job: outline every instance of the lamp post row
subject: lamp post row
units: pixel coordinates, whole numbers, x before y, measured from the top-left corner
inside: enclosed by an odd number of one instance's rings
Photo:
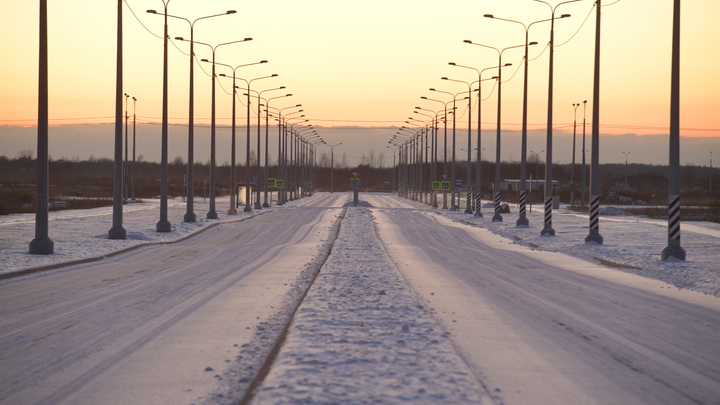
[[[523,114],[521,152],[522,156],[519,195],[519,216],[516,226],[527,226],[529,222],[526,215],[527,131],[528,46],[538,44],[528,41],[529,28],[535,23],[551,21],[549,47],[549,66],[546,139],[545,198],[544,223],[541,235],[554,235],[556,231],[552,227],[552,211],[554,203],[552,181],[554,50],[554,24],[556,19],[568,18],[571,14],[563,14],[557,17],[555,13],[560,6],[579,1],[575,0],[564,1],[553,6],[543,0],[533,0],[547,5],[550,9],[550,18],[528,24],[487,14],[483,17],[521,24],[525,31],[525,44],[500,49],[467,40],[463,42],[492,49],[498,52],[498,76],[492,79],[497,79],[498,89],[496,157],[494,193],[495,214],[492,221],[503,221],[500,212],[500,172],[502,84],[502,54],[506,50],[523,46],[525,50],[524,61]],[[680,245],[680,213],[678,176],[679,168],[679,95],[680,0],[674,0],[671,99],[670,161],[668,245],[661,253],[662,260],[672,257],[685,260],[685,251]],[[596,9],[595,59],[593,92],[592,149],[591,158],[589,232],[585,242],[604,243],[599,231],[599,185],[598,181],[599,155],[599,101],[601,1],[597,0],[594,5]],[[475,70],[478,74],[477,105],[478,112],[476,189],[478,193],[476,199],[480,200],[481,136],[480,104],[482,99],[480,88],[482,77],[480,70],[450,62],[451,65]],[[581,103],[574,104],[572,169],[571,178],[571,206],[576,205],[575,162],[577,109]],[[583,108],[581,204],[585,206],[585,168],[586,164],[585,157],[585,116],[587,100],[584,100]],[[413,148],[416,143],[415,137],[399,138],[395,135],[389,142],[401,151],[405,148]],[[468,121],[468,155],[467,184],[469,194],[471,181],[471,117]],[[455,115],[453,116],[452,173],[452,190],[455,191]],[[451,113],[456,114],[455,103],[458,95],[434,89],[430,90],[452,95],[453,108]],[[442,77],[443,80],[466,83],[470,95],[472,85],[468,82]],[[432,160],[431,176],[435,179],[435,161]],[[464,212],[472,214],[473,208],[469,204]],[[475,211],[475,216],[482,216],[477,203]],[[421,183],[423,170],[419,170],[418,174]],[[447,140],[443,151],[447,157]],[[627,165],[629,152],[624,152]],[[447,172],[445,157],[443,167]],[[401,157],[399,165],[405,164]],[[469,100],[469,115],[472,108]],[[421,97],[426,100],[444,102]],[[625,183],[627,188],[627,166]],[[456,210],[456,206],[451,206],[450,210]],[[421,191],[425,185],[419,184]],[[436,120],[432,120],[434,128]]]

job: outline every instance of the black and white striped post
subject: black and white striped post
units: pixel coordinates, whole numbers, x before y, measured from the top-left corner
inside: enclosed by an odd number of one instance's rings
[[[432,193],[433,204],[431,205],[436,208],[438,207],[437,200],[437,193],[438,192],[434,191]]]
[[[457,194],[456,192],[452,192],[451,195],[451,205],[450,210],[453,211],[457,211],[456,198]]]
[[[468,190],[466,197],[466,206],[465,213],[472,214],[473,212],[472,196],[473,194],[471,190]]]
[[[492,219],[493,222],[502,222],[503,219],[500,212],[501,210],[501,193],[499,192],[495,192],[494,197],[494,211],[495,213]]]
[[[516,226],[528,226],[529,224],[526,213],[526,202],[527,194],[525,190],[521,190],[519,194],[519,217],[516,222]]]
[[[443,194],[443,209],[448,209],[447,200],[447,191],[444,191]]]
[[[550,189],[549,195],[546,195],[544,211],[544,227],[541,231],[541,235],[548,235],[555,236],[555,231],[552,227],[552,214],[553,204],[552,187],[552,183],[548,184],[546,180],[545,187]]]
[[[682,260],[686,260],[686,251],[681,247],[680,240],[680,197],[678,176],[680,167],[679,160],[679,86],[680,77],[679,60],[680,36],[680,0],[674,0],[674,5],[672,51],[671,95],[670,140],[669,165],[670,169],[669,184],[668,246],[661,251],[661,259],[666,260],[672,257]]]
[[[590,242],[603,243],[603,238],[599,233],[599,175],[598,171],[599,167],[599,109],[600,71],[600,44],[601,0],[597,0],[596,5],[595,61],[594,68],[593,105],[592,130],[592,137],[591,141],[592,147],[591,156],[590,191],[591,197],[590,201],[589,232],[585,239],[586,243]]]
[[[481,212],[481,194],[479,191],[473,190],[473,191],[475,195],[475,215],[473,216],[479,217],[483,217],[483,215]]]

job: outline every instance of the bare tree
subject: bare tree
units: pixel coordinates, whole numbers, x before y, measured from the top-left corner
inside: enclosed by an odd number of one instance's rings
[[[343,153],[341,160],[338,166],[339,168],[346,169],[350,166],[349,165],[346,153]]]
[[[331,164],[331,160],[330,155],[326,152],[322,152],[318,163],[320,167],[329,168]]]
[[[369,152],[368,153],[367,164],[371,167],[376,167],[377,163],[376,158],[376,153],[373,148],[370,148]]]
[[[257,164],[257,154],[255,150],[251,148],[250,153],[250,165],[252,166],[256,166]]]
[[[378,165],[379,168],[383,168],[385,164],[385,156],[383,152],[381,151],[378,155],[377,161]]]

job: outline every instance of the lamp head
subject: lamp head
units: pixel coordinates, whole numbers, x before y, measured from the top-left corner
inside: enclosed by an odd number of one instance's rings
[[[536,45],[539,43],[535,41],[532,42],[531,42],[527,45]]]
[[[441,77],[441,80],[448,80],[448,78],[446,77]]]
[[[269,61],[265,60],[262,60],[258,63],[266,63]]]
[[[489,18],[494,18],[494,15],[492,14],[486,14],[482,17]]]
[[[422,96],[419,98],[426,100],[427,100],[427,97],[426,96]]]
[[[448,64],[452,66],[456,66],[456,63],[454,62],[449,62]]]
[[[473,42],[470,40],[463,40],[464,43],[472,44]]]
[[[236,10],[229,10],[225,13],[228,14],[235,14],[236,12]]]
[[[271,77],[276,77],[279,75],[277,74],[272,74]]]
[[[571,14],[563,14],[559,17],[562,18],[566,18],[571,17]]]
[[[288,97],[294,95],[292,94],[287,94],[284,96]]]
[[[243,41],[251,41],[254,39],[250,37],[246,37],[248,38],[244,38]]]
[[[152,14],[157,14],[157,11],[155,10],[148,10],[145,12]]]
[[[184,41],[184,38],[182,37],[175,37],[175,40]]]
[[[431,91],[437,91],[433,88],[428,89]]]
[[[223,77],[227,77],[226,74],[222,73],[220,73],[219,76]]]
[[[201,59],[202,62],[211,62],[207,59]]]
[[[280,86],[279,89],[284,89],[287,87],[283,86]]]

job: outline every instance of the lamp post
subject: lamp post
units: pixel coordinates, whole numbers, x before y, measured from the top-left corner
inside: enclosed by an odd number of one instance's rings
[[[277,76],[278,75],[269,75],[248,80],[239,78],[239,79],[245,81],[247,93],[243,94],[247,96],[246,125],[247,132],[246,139],[246,191],[244,212],[250,212],[253,208],[250,204],[251,195],[250,194],[251,181],[250,168],[250,124],[251,102],[250,94],[251,90],[251,83],[256,80]],[[259,128],[258,130],[258,145],[259,143]],[[259,159],[259,144],[258,146],[258,161]],[[259,106],[258,107],[258,116],[260,115]],[[258,127],[259,125],[259,117],[258,119]]]
[[[287,95],[273,97],[265,100],[266,123],[265,144],[265,178],[266,176],[264,191],[264,200],[263,207],[267,208],[271,206],[268,201],[268,194],[269,192],[268,187],[267,174],[269,169],[268,165],[269,157],[269,108],[271,108],[269,105],[269,101],[274,99],[293,96],[290,94],[285,94]],[[277,163],[278,161],[278,168],[280,164],[280,154],[278,154]]]
[[[585,196],[586,190],[586,144],[585,140],[586,130],[586,112],[587,100],[583,100],[583,118],[582,141],[582,153],[581,157],[582,161],[581,168],[581,206],[586,206],[586,200]]]
[[[49,237],[49,195],[49,151],[48,147],[49,141],[48,52],[47,19],[47,0],[40,0],[39,8],[39,54],[38,97],[37,168],[35,236],[29,244],[29,253],[46,255],[54,253],[54,243]],[[125,239],[125,231],[122,227],[122,200],[117,200],[122,191],[118,189],[118,172],[118,161],[120,161],[120,174],[122,169],[121,159],[117,159],[122,146],[121,128],[118,133],[118,125],[120,125],[122,82],[122,1],[118,0],[118,7],[117,83],[116,102],[115,171],[115,187],[113,221],[113,227],[109,233],[109,239]],[[118,137],[120,146],[118,148]]]
[[[210,47],[212,51],[212,60],[202,59],[201,61],[212,64],[212,70],[211,77],[212,81],[211,94],[211,157],[210,186],[210,203],[209,210],[207,214],[207,219],[218,219],[218,215],[216,211],[215,201],[216,193],[216,108],[215,85],[216,81],[215,66],[215,54],[218,47],[226,45],[250,41],[253,39],[251,38],[244,38],[246,39],[222,43],[214,46],[200,42],[194,42]]]
[[[218,65],[229,67],[233,72],[232,78],[233,80],[231,97],[232,95],[231,142],[231,172],[230,191],[231,189],[230,198],[230,207],[228,211],[228,215],[237,215],[236,204],[235,200],[236,196],[235,188],[236,186],[236,109],[237,87],[235,84],[237,78],[236,73],[237,69],[242,67],[265,63],[267,63],[267,60],[263,60],[258,62],[240,65],[235,67],[217,62],[215,63]],[[228,77],[222,73],[218,75],[222,77]]]
[[[123,164],[123,180],[124,190],[123,199],[126,203],[129,196],[129,182],[128,165],[129,159],[128,130],[129,119],[128,110],[128,100],[130,96],[126,93],[124,93],[125,101],[125,156]]]
[[[168,77],[168,18],[167,9],[170,0],[162,0],[164,8],[163,62],[163,89],[161,147],[161,188],[160,211],[160,219],[156,226],[156,232],[171,232],[171,225],[167,218],[168,178],[168,155]],[[156,10],[148,10],[148,13],[157,14]]]
[[[456,94],[451,93],[430,88],[429,90],[441,93],[448,94],[452,96],[453,108],[452,106],[453,113],[452,136],[452,152],[451,161],[452,159],[451,168],[451,188],[452,192],[455,192],[455,179],[456,173],[455,169],[456,153],[456,112],[457,108],[456,106],[457,96],[465,92],[460,92]],[[457,210],[457,207],[453,206],[449,209],[453,211]]]
[[[674,0],[673,13],[672,42],[671,85],[671,105],[670,112],[669,161],[670,174],[669,179],[669,194],[668,245],[661,251],[661,259],[666,260],[672,257],[681,260],[686,260],[686,250],[681,247],[680,230],[680,189],[679,185],[680,155],[680,128],[679,124],[680,114],[680,34],[680,0]]]
[[[555,13],[558,7],[564,4],[580,1],[581,0],[571,0],[559,3],[554,7],[548,3],[542,0],[533,0],[547,5],[551,11],[551,24],[549,48],[550,53],[549,58],[548,102],[547,124],[546,153],[545,198],[544,227],[540,234],[555,236],[555,231],[552,227],[553,191],[552,182],[552,165],[553,161],[552,157],[553,135],[552,124],[553,126],[553,97],[554,67],[554,29]],[[562,14],[558,19],[566,18],[570,17],[570,14]]]
[[[131,201],[136,202],[135,194],[136,168],[136,106],[137,98],[133,97],[134,106],[133,113],[133,153],[132,178]]]
[[[194,24],[200,20],[223,15],[235,14],[236,10],[229,10],[222,14],[217,14],[201,17],[191,21],[183,17],[168,15],[170,17],[180,19],[189,23],[190,29],[190,46],[189,61],[190,65],[189,70],[189,104],[188,127],[188,148],[187,187],[187,201],[186,205],[187,211],[183,218],[184,222],[197,222],[197,216],[194,211]],[[182,40],[179,36],[177,39]]]
[[[257,122],[257,146],[258,150],[257,154],[256,171],[258,180],[258,184],[256,186],[256,194],[255,209],[262,209],[263,207],[260,202],[260,172],[261,164],[260,166],[261,152],[261,104],[260,102],[262,93],[268,91],[276,90],[286,88],[283,86],[271,89],[267,89],[262,91],[256,91],[258,103],[257,110],[258,119]],[[265,158],[267,167],[267,158],[268,156],[266,147],[266,156]],[[267,171],[265,171],[265,177],[264,181],[266,184]],[[273,74],[269,77],[277,77],[277,74]],[[267,137],[267,130],[266,132],[266,139]],[[250,91],[249,87],[247,91]]]
[[[342,145],[342,143],[338,143],[334,145],[327,145],[331,147],[331,169],[330,188],[330,193],[334,193],[334,147],[341,145]]]
[[[625,178],[625,188],[628,189],[628,176],[627,172],[628,164],[628,155],[632,152],[623,152],[625,151],[621,152],[625,155],[625,166],[624,170]]]
[[[472,115],[472,107],[471,103],[472,99],[472,88],[471,83],[446,77],[441,77],[442,80],[452,81],[466,84],[468,87],[468,137],[467,162],[467,180],[466,182],[468,190],[468,193],[470,193],[470,186],[472,182],[471,167],[471,137],[472,131],[471,127]],[[469,205],[465,208],[465,213],[470,214],[474,213],[472,207]],[[453,150],[455,146],[453,142]],[[454,158],[454,152],[453,155]]]
[[[526,158],[527,152],[527,112],[528,90],[528,66],[529,60],[528,49],[530,45],[536,45],[538,42],[529,42],[529,29],[534,24],[551,20],[549,19],[535,21],[527,25],[519,21],[496,17],[491,14],[487,14],[483,17],[519,24],[522,26],[525,32],[524,76],[523,89],[523,110],[521,144],[521,167],[519,197],[519,216],[516,222],[516,226],[529,226],[529,221],[526,214],[526,188],[527,166]]]
[[[599,231],[599,143],[599,109],[600,75],[600,60],[601,0],[596,0],[596,22],[595,41],[594,64],[593,96],[592,135],[591,141],[592,145],[590,176],[590,198],[589,221],[589,232],[585,239],[585,243],[592,242],[603,244],[603,238]]]
[[[573,103],[572,105],[574,109],[573,132],[572,160],[571,168],[571,206],[574,207],[576,202],[575,195],[576,188],[575,177],[575,173],[576,171],[575,166],[576,144],[576,123],[577,109],[580,105],[580,103]]]
[[[500,171],[501,167],[500,163],[501,157],[501,123],[502,75],[502,69],[499,69],[498,74],[498,96],[497,119],[496,152],[495,182],[494,189],[494,201],[495,213],[491,220],[494,222],[502,222],[503,219],[500,213],[501,191],[501,178]],[[464,40],[464,43],[475,45],[495,50],[498,54],[498,66],[503,66],[502,61],[502,54],[507,50],[520,47],[525,47],[525,44],[508,47],[500,49],[486,45],[475,43],[470,40]]]
[[[297,108],[303,106],[300,104],[296,104],[298,105],[286,107],[278,110],[278,124],[279,128],[278,135],[278,169],[277,178],[282,179],[284,175],[286,163],[286,153],[284,148],[285,146],[283,140],[284,138],[283,133],[287,127],[283,121],[283,117],[282,112],[287,109],[293,108]],[[284,204],[283,200],[284,188],[279,190],[278,188],[277,205],[282,205]]]
[[[477,201],[480,201],[481,191],[481,133],[481,101],[482,103],[481,89],[482,81],[487,80],[498,80],[497,75],[486,79],[482,79],[482,73],[486,70],[495,69],[499,69],[503,66],[495,66],[486,68],[479,70],[475,68],[458,64],[450,61],[449,65],[473,70],[478,73],[478,82],[477,108],[478,112],[477,119],[478,124],[477,129],[477,149],[476,147],[477,154],[476,161],[477,159],[476,168],[476,183]],[[475,214],[478,217],[483,217],[480,207],[480,204],[477,204],[477,208]],[[506,63],[504,66],[513,66],[511,63]]]
[[[121,121],[122,109],[123,65],[122,38],[122,0],[118,0],[117,41],[116,72],[116,102],[114,152],[114,182],[112,227],[108,232],[108,239],[126,239],[126,231],[123,227],[122,172],[122,125]],[[47,149],[47,54],[46,1],[42,0],[40,4],[40,85],[38,135],[38,165],[41,161],[41,156]],[[36,239],[42,247],[49,248],[49,253],[53,252],[53,243],[47,236],[47,188],[45,188],[43,201],[39,201],[42,192],[38,191],[38,213],[40,213],[40,204],[44,204],[44,228],[36,224]],[[39,168],[38,173],[47,173],[47,164],[44,169]],[[38,180],[38,188],[42,184],[47,184],[47,177],[44,181]],[[43,148],[40,147],[43,135],[45,140]],[[31,241],[30,253],[33,253],[33,245]],[[45,239],[50,243],[42,243]],[[37,214],[39,223],[40,214]]]
[[[530,153],[535,155],[535,161],[536,175],[535,177],[536,181],[536,185],[538,185],[536,188],[539,192],[539,158],[539,154],[545,152],[545,150],[542,150],[538,152],[535,152],[531,150]],[[531,193],[532,191],[532,184],[531,186]],[[547,185],[543,186],[547,188]]]

